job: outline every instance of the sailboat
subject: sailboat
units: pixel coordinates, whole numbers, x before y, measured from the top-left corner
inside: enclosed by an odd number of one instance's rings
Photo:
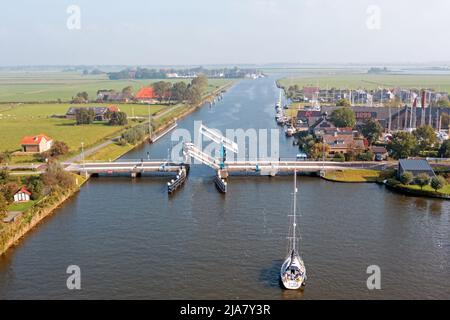
[[[296,170],[294,173],[294,183],[293,206],[292,224],[290,228],[288,252],[287,256],[281,268],[280,273],[280,277],[284,288],[293,290],[303,288],[306,284],[306,271],[304,263],[298,251],[297,245],[298,239],[296,232],[297,225],[296,222],[296,205],[297,185],[296,181],[297,177]]]

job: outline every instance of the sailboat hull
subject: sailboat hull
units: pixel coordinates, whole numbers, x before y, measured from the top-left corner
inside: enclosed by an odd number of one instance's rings
[[[291,290],[296,290],[300,289],[305,286],[306,282],[306,272],[304,264],[301,258],[296,254],[295,255],[287,257],[282,266],[280,272],[280,278],[284,288]]]

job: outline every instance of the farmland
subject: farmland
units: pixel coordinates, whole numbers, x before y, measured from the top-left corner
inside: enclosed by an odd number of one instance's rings
[[[82,75],[78,73],[64,72],[5,72],[0,72],[0,103],[11,102],[55,102],[59,101],[68,102],[79,92],[86,91],[91,99],[96,97],[97,91],[103,89],[112,89],[120,92],[124,87],[132,86],[136,93],[141,86],[147,86],[162,79],[126,80],[109,80],[106,75]],[[209,79],[208,93],[212,91],[217,87],[224,84],[230,80],[223,79]],[[189,83],[190,79],[163,79],[164,81],[173,82],[184,81]]]
[[[280,85],[286,88],[297,84],[301,88],[304,86],[318,86],[324,88],[341,88],[356,89],[360,88],[371,89],[376,89],[380,87],[391,88],[397,87],[410,88],[428,88],[437,90],[450,92],[450,75],[398,74],[378,74],[356,73],[333,73],[318,73],[317,75],[307,74],[303,76],[299,73],[295,76],[282,78],[278,81]]]
[[[147,86],[158,80],[108,80],[105,75],[85,76],[76,73],[56,72],[0,72],[0,151],[19,151],[21,138],[26,135],[35,135],[41,133],[48,135],[55,140],[63,141],[68,144],[72,156],[81,150],[81,141],[86,148],[117,136],[124,130],[126,126],[111,126],[104,122],[95,122],[89,125],[76,125],[75,120],[55,116],[64,116],[69,107],[71,98],[79,92],[87,91],[91,99],[95,99],[97,91],[101,89],[113,89],[119,91],[130,84],[136,92],[142,86]],[[142,117],[148,117],[149,110],[153,116],[159,115],[155,124],[160,125],[183,112],[185,105],[158,105],[129,104],[119,103],[119,108],[129,116]],[[126,151],[131,146],[120,146],[113,144],[98,154],[90,156],[96,159],[107,154],[114,157]],[[229,79],[210,79],[204,94],[206,95],[233,81]],[[22,156],[14,156],[10,163],[27,163],[36,161],[32,154]],[[105,106],[109,104],[93,103],[79,106]],[[164,79],[171,82],[183,81],[187,82],[191,79]],[[128,126],[138,123],[130,120]]]
[[[0,151],[10,150],[12,151],[20,148],[20,141],[23,136],[44,133],[56,140],[60,140],[66,142],[72,151],[79,150],[82,141],[87,147],[119,132],[123,129],[123,126],[110,126],[103,122],[99,122],[89,125],[76,125],[75,120],[69,119],[51,118],[52,115],[61,115],[65,114],[68,108],[69,104],[18,104],[14,105],[0,105]],[[149,107],[145,105],[139,105],[121,104],[120,109],[130,115],[134,112],[135,116],[147,116]],[[172,106],[156,105],[150,105],[150,112],[154,114],[163,109],[172,108]]]

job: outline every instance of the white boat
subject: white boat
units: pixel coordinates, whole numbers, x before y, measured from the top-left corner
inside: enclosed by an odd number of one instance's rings
[[[294,290],[299,289],[305,286],[306,282],[306,269],[303,261],[298,251],[298,237],[296,233],[296,197],[297,193],[296,176],[296,170],[294,173],[294,184],[293,205],[292,224],[290,228],[288,251],[287,257],[282,265],[280,272],[280,279],[284,287],[284,288]]]
[[[294,127],[290,126],[287,128],[286,128],[285,132],[286,136],[290,137],[294,135],[296,133],[296,129]]]

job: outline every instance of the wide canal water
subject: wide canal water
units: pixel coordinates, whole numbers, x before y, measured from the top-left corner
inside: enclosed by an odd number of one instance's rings
[[[310,177],[299,177],[299,195],[301,250],[308,272],[308,282],[304,293],[281,290],[278,281],[279,269],[285,254],[293,177],[231,177],[227,195],[219,194],[211,182],[215,171],[203,166],[193,166],[186,185],[173,196],[168,196],[166,188],[167,177],[153,178],[104,177],[91,179],[80,192],[32,231],[4,256],[0,258],[0,299],[20,298],[64,298],[235,299],[406,298],[450,298],[450,201],[409,197],[393,193],[376,184],[337,184]],[[179,127],[192,130],[195,120],[202,120],[207,126],[224,130],[228,128],[277,128],[274,118],[274,103],[279,96],[273,78],[239,82],[226,93],[223,100],[211,107],[204,107],[179,122]],[[152,146],[146,145],[131,152],[125,158],[147,158],[147,151],[153,158],[165,158],[171,143],[169,134]],[[81,269],[81,290],[68,290],[66,286],[68,265],[78,265]],[[366,268],[377,264],[381,270],[381,290],[368,291]],[[280,157],[293,157],[298,152],[291,142],[280,133]]]

